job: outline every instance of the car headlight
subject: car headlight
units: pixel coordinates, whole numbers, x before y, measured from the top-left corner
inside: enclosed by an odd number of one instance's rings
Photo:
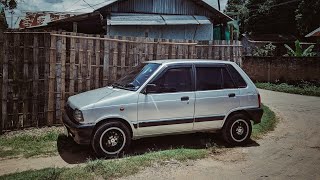
[[[84,121],[82,113],[80,110],[76,109],[75,111],[74,109],[73,115],[74,119],[78,122],[83,122]]]

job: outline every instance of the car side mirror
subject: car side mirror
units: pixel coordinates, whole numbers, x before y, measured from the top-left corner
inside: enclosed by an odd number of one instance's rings
[[[147,84],[144,91],[144,94],[156,93],[158,91],[156,90],[157,88],[156,89],[157,85],[155,84]]]

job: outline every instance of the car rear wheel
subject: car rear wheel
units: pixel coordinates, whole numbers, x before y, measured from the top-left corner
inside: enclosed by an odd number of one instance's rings
[[[129,130],[125,125],[119,122],[108,122],[97,129],[93,137],[92,142],[92,147],[97,155],[100,157],[106,157],[110,158],[113,157],[117,157],[122,154],[125,150],[127,150],[131,143],[130,131]]]
[[[235,115],[228,119],[222,130],[222,135],[225,141],[230,144],[233,145],[242,145],[246,143],[247,143],[250,138],[252,131],[252,126],[249,119],[245,116],[241,114],[237,114],[239,115]]]

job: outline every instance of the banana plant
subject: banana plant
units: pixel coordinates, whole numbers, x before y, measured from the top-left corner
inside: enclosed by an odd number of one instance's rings
[[[309,46],[309,47],[304,50],[303,49],[301,44],[299,40],[296,40],[295,43],[295,50],[293,50],[290,46],[286,44],[284,45],[287,49],[288,52],[287,53],[285,56],[303,57],[312,57],[316,55],[316,53],[312,52],[314,47],[314,45]]]

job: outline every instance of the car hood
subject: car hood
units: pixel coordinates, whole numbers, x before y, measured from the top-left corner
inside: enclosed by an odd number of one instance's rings
[[[110,87],[105,87],[99,89],[93,90],[78,94],[74,96],[69,97],[68,102],[71,108],[76,109],[81,109],[79,110],[91,108],[94,106],[95,102],[96,103],[103,99],[108,98],[113,98],[127,93],[127,91],[114,88]]]

